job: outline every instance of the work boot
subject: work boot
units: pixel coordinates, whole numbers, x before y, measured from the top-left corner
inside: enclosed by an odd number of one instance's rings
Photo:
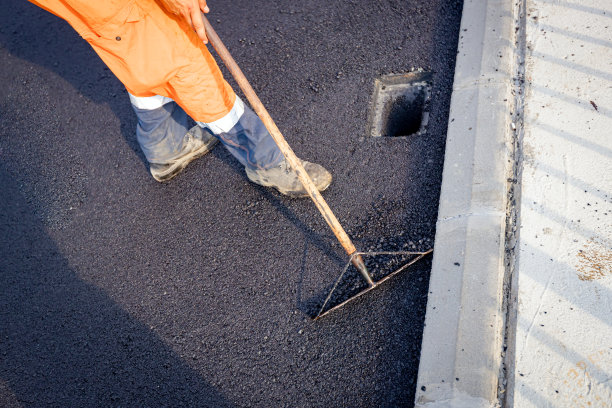
[[[154,163],[150,163],[150,171],[154,179],[160,182],[164,182],[169,180],[178,174],[193,160],[202,156],[210,151],[218,143],[218,139],[207,132],[202,130],[199,126],[194,126],[185,136],[183,143],[183,149],[180,155],[175,159],[163,164]]]
[[[292,197],[307,197],[308,193],[302,185],[296,174],[291,168],[287,161],[284,159],[279,165],[266,170],[254,170],[247,167],[245,169],[248,179],[254,183],[268,187],[273,187],[283,194]],[[330,184],[332,180],[332,176],[325,168],[320,165],[301,160],[301,162],[306,171],[319,191],[324,191]]]

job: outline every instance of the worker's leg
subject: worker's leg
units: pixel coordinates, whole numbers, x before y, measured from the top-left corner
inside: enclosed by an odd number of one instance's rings
[[[153,177],[160,181],[167,180],[175,175],[194,158],[206,153],[210,147],[204,138],[208,132],[186,132],[186,113],[199,123],[216,134],[235,157],[244,165],[250,180],[259,184],[274,186],[282,192],[289,190],[279,184],[295,184],[295,175],[288,171],[277,147],[257,116],[240,102],[226,81],[210,53],[190,27],[170,15],[154,1],[134,1],[114,2],[112,8],[106,3],[99,5],[95,2],[85,8],[84,15],[60,2],[32,1],[65,19],[87,40],[100,57],[133,95],[143,99],[157,100],[158,106],[150,107],[134,106],[139,119],[137,138],[150,164]],[[328,174],[321,166],[316,167],[308,166],[308,172],[317,171]],[[329,183],[326,176],[319,188],[324,189]],[[179,110],[173,101],[177,102],[183,108]],[[314,180],[321,178],[311,174]]]
[[[198,126],[189,129],[189,118],[182,108],[169,98],[161,96],[145,97],[136,97],[130,94],[130,100],[138,118],[138,123],[136,133],[138,142],[150,165],[150,172],[157,181],[165,181],[170,179],[180,172],[189,162],[209,152],[218,140]]]
[[[91,39],[90,43],[109,67],[125,85],[132,95],[147,98],[160,96],[173,99],[191,118],[212,131],[244,166],[250,180],[258,184],[274,186],[281,192],[294,194],[296,181],[295,173],[288,171],[281,153],[258,117],[240,101],[222,75],[213,57],[190,27],[183,26],[153,2],[139,1],[122,8],[122,17],[98,32],[101,37]],[[197,142],[180,141],[181,133],[173,131],[172,114],[175,110],[162,109],[156,113],[136,111],[139,116],[149,113],[148,117],[140,120],[139,141],[151,165],[151,172],[157,180],[169,179],[202,151]],[[321,180],[317,186],[322,190],[328,186],[331,178],[328,172],[320,166],[308,166],[308,173],[315,172],[324,175],[310,174],[315,181]],[[156,174],[161,165],[162,171]]]
[[[267,169],[276,166],[284,159],[280,150],[259,118],[240,98],[236,97],[233,108],[227,115],[220,119],[212,122],[198,122],[199,125],[208,129],[221,140],[223,144],[238,161],[246,167],[254,169]]]
[[[267,169],[278,165],[283,159],[282,154],[257,115],[238,98],[230,112],[221,119],[208,123],[198,122],[199,126],[208,130],[194,129],[189,133],[189,116],[172,99],[158,95],[151,97],[136,97],[130,94],[130,99],[138,118],[136,135],[142,150],[151,166],[152,175],[157,179],[161,177],[155,172],[159,166],[174,163],[186,155],[191,155],[192,150],[199,147],[199,143],[193,146],[192,136],[202,140],[208,147],[212,142],[209,131],[219,138],[227,149],[246,167],[254,169]]]
[[[294,197],[306,196],[307,194],[296,175],[289,167],[278,147],[257,115],[238,98],[230,112],[221,119],[208,123],[198,122],[198,126],[188,131],[188,118],[184,111],[171,99],[161,96],[141,98],[130,95],[134,109],[138,117],[137,138],[149,162],[152,175],[157,181],[166,181],[176,175],[192,160],[208,152],[217,140],[210,133],[214,133],[245,168],[247,176],[254,183],[275,188],[282,193]],[[331,184],[331,174],[319,165],[303,161],[302,163],[316,186],[321,192]]]
[[[295,172],[291,170],[283,155],[259,117],[236,96],[236,101],[230,113],[220,120],[207,123],[197,122],[202,126],[211,130],[221,141],[224,145],[244,166],[247,177],[254,183],[275,188],[283,194],[295,197],[304,197],[308,195],[298,178]],[[325,190],[332,181],[332,175],[320,165],[302,161],[303,165],[316,187],[321,191]]]

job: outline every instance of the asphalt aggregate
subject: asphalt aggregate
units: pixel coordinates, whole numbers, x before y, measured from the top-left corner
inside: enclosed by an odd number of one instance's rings
[[[152,179],[135,137],[136,120],[124,88],[84,41],[65,22],[25,1],[5,0],[0,15],[0,349],[0,407],[388,407],[413,406],[431,262],[430,256],[353,302],[315,322],[311,321],[348,259],[310,199],[287,199],[273,190],[250,184],[236,160],[221,147],[191,164],[173,181],[161,185]],[[241,0],[208,2],[212,12],[208,17],[299,157],[325,165],[335,177],[324,197],[360,251],[423,251],[433,246],[449,108],[462,5],[462,0],[400,1],[288,1]],[[428,130],[422,135],[396,138],[366,138],[368,111],[376,77],[422,68],[433,73]],[[367,261],[380,278],[405,260],[388,256]],[[350,270],[341,285],[358,290],[360,277]]]

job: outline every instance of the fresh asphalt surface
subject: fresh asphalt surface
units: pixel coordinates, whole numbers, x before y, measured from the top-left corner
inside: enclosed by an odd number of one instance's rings
[[[237,162],[220,146],[167,185],[151,179],[134,136],[135,118],[124,89],[85,42],[64,22],[23,0],[6,0],[0,15],[0,392],[0,406],[233,407],[383,407],[412,406],[427,295],[430,258],[316,323],[309,317],[327,293],[347,259],[310,200],[293,200],[249,183]],[[462,1],[260,1],[209,2],[212,22],[298,155],[327,166],[335,180],[324,196],[360,250],[429,249],[433,244],[449,105]],[[382,74],[408,72],[414,66],[434,71],[430,122],[427,134],[409,138],[364,139],[374,79]]]

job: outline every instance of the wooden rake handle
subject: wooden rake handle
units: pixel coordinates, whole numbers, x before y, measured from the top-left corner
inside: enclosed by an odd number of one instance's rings
[[[346,252],[351,258],[353,263],[363,276],[371,287],[373,282],[360,255],[352,256],[357,250],[339,222],[314,184],[299,160],[285,139],[235,61],[215,31],[206,17],[202,14],[203,21],[208,39],[242,90],[253,109],[260,118],[276,143],[291,167],[296,173],[299,179],[327,223]]]

